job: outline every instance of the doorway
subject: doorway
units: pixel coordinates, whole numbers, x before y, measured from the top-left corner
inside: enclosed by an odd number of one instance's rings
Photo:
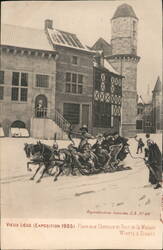
[[[89,105],[87,104],[82,104],[82,125],[87,125],[88,128],[89,126]]]
[[[47,97],[44,95],[38,95],[35,99],[35,116],[39,118],[43,118],[47,116],[47,103],[48,105]]]

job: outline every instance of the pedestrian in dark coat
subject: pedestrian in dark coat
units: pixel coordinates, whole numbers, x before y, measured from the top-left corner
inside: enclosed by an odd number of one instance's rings
[[[158,146],[155,142],[150,139],[150,135],[148,134],[146,134],[147,142],[147,148],[145,148],[145,157],[146,163],[149,169],[149,182],[154,185],[155,183],[156,185],[154,188],[156,189],[161,187],[162,177],[162,158],[160,150]]]

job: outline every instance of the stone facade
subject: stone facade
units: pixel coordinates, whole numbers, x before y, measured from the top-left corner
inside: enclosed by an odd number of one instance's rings
[[[124,76],[122,86],[122,134],[126,136],[134,136],[134,135],[136,131],[136,125],[137,105],[137,87],[136,89],[137,83],[137,63],[139,59],[137,57],[133,57],[129,55],[130,56],[119,56],[115,57],[113,56],[109,57],[109,62],[113,65],[116,70]]]
[[[95,53],[87,47],[81,43],[75,34],[64,31],[59,30],[53,27],[53,20],[45,20],[45,32],[49,40],[53,47],[58,53],[58,58],[56,64],[56,69],[57,73],[56,78],[56,91],[55,102],[56,110],[73,126],[73,130],[77,130],[83,125],[87,125],[90,132],[92,131],[92,103],[93,81],[93,57]]]
[[[152,92],[153,96],[152,94],[152,101],[153,117],[153,130],[154,132],[158,132],[162,131],[162,126],[163,128],[162,121],[162,115],[161,115],[163,107],[162,109],[162,98],[163,100],[162,93],[162,84],[159,77],[158,78],[156,82],[155,86]]]
[[[112,19],[112,34],[111,41],[112,51],[112,55],[107,58],[112,65],[120,74],[124,76],[122,87],[123,98],[122,99],[122,134],[125,136],[134,136],[136,133],[136,126],[137,104],[137,64],[140,58],[136,55],[137,53],[137,24],[138,20],[136,17],[130,16],[130,13],[127,13],[127,16],[117,16]]]
[[[56,90],[55,105],[57,110],[64,116],[64,104],[79,104],[79,120],[77,124],[73,124],[73,128],[77,130],[84,124],[88,126],[90,133],[92,129],[92,102],[93,80],[93,53],[84,52],[79,50],[63,47],[57,46],[56,49],[59,55],[56,65],[57,74],[56,77]],[[73,74],[77,75],[77,83],[73,83],[72,80],[68,81],[66,79],[66,75],[67,73]],[[76,92],[78,92],[78,85],[82,86],[82,93],[73,93],[72,88],[72,84],[76,85]],[[83,81],[81,84],[78,84],[78,75],[82,75]],[[77,64],[75,65],[71,62],[74,55],[77,59]],[[84,110],[85,105],[87,105],[88,111],[87,117],[85,117]],[[66,89],[66,84],[70,84],[71,89],[69,93]],[[71,120],[67,119],[71,122]]]
[[[14,121],[22,121],[27,129],[31,132],[30,127],[31,119],[35,114],[36,96],[42,95],[46,97],[47,101],[48,115],[53,116],[55,108],[55,87],[56,69],[55,52],[49,53],[50,52],[30,50],[12,47],[4,47],[3,45],[1,55],[1,71],[4,72],[4,83],[0,85],[3,89],[3,97],[0,101],[0,122],[2,127],[4,128],[5,134],[7,137],[9,134],[9,130],[12,125]],[[28,77],[27,96],[27,101],[21,101],[19,96],[18,100],[11,100],[12,91],[12,87],[18,87],[12,85],[12,80],[13,72],[19,72],[19,74],[23,73],[27,73]],[[49,81],[49,88],[36,87],[36,74],[43,74],[48,75]],[[18,86],[20,92],[21,87],[22,86]]]
[[[112,51],[112,55],[129,54],[137,54],[137,19],[132,17],[118,17],[112,20],[112,32],[111,39]]]

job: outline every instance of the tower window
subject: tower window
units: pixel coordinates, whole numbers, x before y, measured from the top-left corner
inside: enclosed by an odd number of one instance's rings
[[[136,38],[136,21],[133,21],[133,38]]]

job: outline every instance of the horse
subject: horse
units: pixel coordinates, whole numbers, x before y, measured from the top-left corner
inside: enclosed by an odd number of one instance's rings
[[[24,150],[27,158],[31,160],[27,162],[27,171],[32,171],[32,169],[28,166],[31,165],[39,165],[43,160],[42,155],[40,151],[40,145],[38,141],[37,144],[31,144],[25,143],[24,146]]]
[[[36,170],[35,174],[29,179],[33,181],[35,177],[38,172],[43,165],[44,167],[43,171],[37,182],[38,183],[40,182],[43,177],[45,173],[47,173],[52,176],[54,176],[54,181],[57,181],[58,176],[62,173],[63,173],[65,169],[69,169],[69,173],[67,174],[73,173],[73,171],[71,161],[71,155],[68,149],[62,149],[56,150],[56,148],[49,146],[38,141],[37,144],[29,144],[25,143],[24,149],[27,158],[30,158],[30,160],[27,164],[27,170],[31,172],[31,168],[29,168],[29,165],[39,165],[39,166]],[[55,166],[55,173],[53,173],[53,170]]]

